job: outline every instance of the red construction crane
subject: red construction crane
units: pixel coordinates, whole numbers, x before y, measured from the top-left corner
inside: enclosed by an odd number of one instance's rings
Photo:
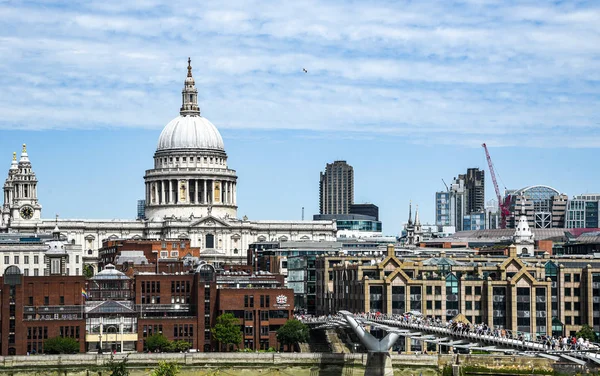
[[[510,216],[510,212],[509,208],[511,199],[510,195],[507,195],[504,200],[502,199],[498,184],[496,178],[492,160],[490,156],[489,152],[485,143],[483,143],[482,146],[484,148],[488,164],[494,187],[498,202],[501,219],[500,228],[505,229],[506,227],[507,218]]]

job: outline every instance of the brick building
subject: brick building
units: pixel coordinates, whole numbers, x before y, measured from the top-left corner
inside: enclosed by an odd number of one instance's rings
[[[24,276],[19,268],[13,265],[8,267],[0,281],[0,352],[1,356],[12,355],[22,355],[28,353],[34,354],[42,351],[44,340],[58,336],[75,338],[80,344],[80,352],[85,350],[85,326],[82,290],[85,283],[84,276]]]
[[[189,239],[167,239],[161,240],[139,239],[109,239],[102,242],[102,246],[99,250],[99,265],[101,269],[108,264],[116,265],[117,257],[124,251],[142,251],[149,263],[155,264],[157,259],[172,259],[179,260],[185,257],[199,257],[200,247],[191,247]]]

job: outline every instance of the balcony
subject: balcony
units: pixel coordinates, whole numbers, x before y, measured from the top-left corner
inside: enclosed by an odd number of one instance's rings
[[[23,320],[83,320],[83,308],[82,304],[77,306],[24,306]]]
[[[191,309],[191,305],[187,304],[148,304],[146,305],[137,305],[136,310],[140,315],[141,318],[154,318],[161,317],[159,318],[182,317],[190,317],[195,316]]]

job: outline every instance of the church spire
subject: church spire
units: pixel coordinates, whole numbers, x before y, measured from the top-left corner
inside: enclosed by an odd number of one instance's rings
[[[180,110],[180,116],[200,116],[200,110],[197,101],[197,90],[195,86],[195,82],[193,78],[192,73],[191,58],[188,58],[188,71],[187,76],[185,80],[184,87],[182,93],[182,106]]]
[[[411,225],[412,223],[412,201],[409,201],[409,213],[408,224]]]
[[[418,204],[416,207],[415,218],[415,225],[419,226],[420,224],[418,208]]]

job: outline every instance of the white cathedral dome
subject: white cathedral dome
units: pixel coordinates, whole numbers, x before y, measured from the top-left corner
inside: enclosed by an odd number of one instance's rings
[[[215,126],[207,119],[201,116],[186,116],[180,115],[167,124],[161,133],[158,142],[157,151],[173,150],[178,149],[203,149],[224,151],[224,144],[221,135]]]

